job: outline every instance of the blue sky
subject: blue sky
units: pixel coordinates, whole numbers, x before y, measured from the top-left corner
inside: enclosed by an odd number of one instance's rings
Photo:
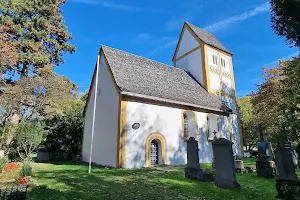
[[[297,49],[291,48],[284,43],[284,39],[279,37],[273,33],[270,23],[270,11],[268,2],[260,0],[210,0],[153,0],[149,1],[133,0],[122,1],[118,0],[69,0],[63,7],[63,15],[69,30],[75,38],[70,42],[78,48],[74,54],[64,56],[66,62],[55,69],[59,74],[67,76],[79,86],[80,92],[86,91],[89,87],[100,44],[106,45],[172,65],[172,57],[184,20],[211,32],[234,54],[233,59],[237,96],[244,96],[256,90],[256,85],[262,80],[259,76],[262,66],[275,67],[278,59],[287,59],[297,54]]]

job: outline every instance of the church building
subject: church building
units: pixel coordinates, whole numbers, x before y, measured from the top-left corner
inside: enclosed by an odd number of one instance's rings
[[[225,138],[233,142],[234,156],[242,157],[242,143],[236,100],[234,76],[232,61],[232,53],[219,42],[212,34],[185,21],[172,59],[174,66],[170,66],[162,63],[106,46],[101,46],[93,76],[84,112],[85,122],[82,150],[82,160],[88,162],[91,156],[92,163],[105,166],[120,168],[134,168],[151,167],[161,165],[181,165],[187,163],[186,144],[187,138],[194,137],[199,143],[199,157],[200,163],[212,163],[213,156],[211,143],[215,137],[220,138]],[[94,134],[92,139],[93,117],[94,115]],[[90,155],[91,149],[92,145],[92,155]]]

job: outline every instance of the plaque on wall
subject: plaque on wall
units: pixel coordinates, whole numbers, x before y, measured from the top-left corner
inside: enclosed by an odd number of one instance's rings
[[[136,130],[140,127],[140,124],[138,123],[134,123],[132,126],[133,129]]]

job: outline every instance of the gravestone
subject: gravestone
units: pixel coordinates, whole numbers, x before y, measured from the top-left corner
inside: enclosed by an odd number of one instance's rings
[[[277,196],[280,198],[288,199],[293,200],[299,200],[300,198],[300,183],[298,180],[295,170],[295,166],[293,160],[293,151],[291,147],[288,143],[287,141],[284,141],[279,143],[275,151],[275,155],[277,171],[278,173],[278,178],[276,181]]]
[[[245,170],[243,162],[243,160],[234,160],[235,166],[235,168],[236,172],[241,173],[243,173]]]
[[[213,141],[212,144],[214,158],[216,174],[215,177],[215,182],[216,186],[223,188],[240,188],[240,184],[237,182],[236,177],[236,173],[235,169],[233,152],[232,147],[232,142],[224,138],[220,138]]]
[[[260,140],[257,144],[258,148],[258,156],[256,161],[256,165],[257,175],[261,177],[270,178],[275,178],[276,173],[276,169],[274,161],[274,156],[271,144],[267,139],[267,135],[262,125],[258,125],[257,129],[260,133]]]
[[[185,169],[185,177],[197,180],[206,182],[209,181],[213,181],[214,179],[212,174],[208,172],[203,172],[203,171],[200,167],[199,161],[199,157],[198,150],[199,152],[198,145],[198,141],[194,140],[196,139],[192,137],[191,136],[187,142],[187,166]]]

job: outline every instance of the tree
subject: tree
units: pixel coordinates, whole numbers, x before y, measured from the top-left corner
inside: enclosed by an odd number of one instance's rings
[[[279,66],[274,68],[263,68],[263,73],[260,75],[264,77],[264,82],[259,85],[256,94],[253,95],[252,101],[253,109],[255,114],[256,124],[262,124],[266,128],[268,132],[275,136],[281,132],[281,124],[283,119],[282,110],[280,106],[283,100],[281,95],[282,85],[281,81],[284,77],[283,71],[283,67],[286,61],[279,61]]]
[[[252,97],[250,96],[246,96],[237,99],[237,103],[239,108],[240,115],[241,127],[243,135],[243,145],[245,146],[246,150],[247,151],[252,150],[256,145],[256,143],[258,139],[258,135],[255,128],[256,126],[255,122],[255,118],[253,110],[253,106],[251,100]]]
[[[283,71],[286,77],[282,81],[282,88],[281,92],[283,100],[281,106],[282,111],[283,109],[283,119],[282,128],[288,138],[292,141],[296,141],[300,144],[300,58],[299,56],[290,61],[287,61],[285,67],[284,65]]]
[[[19,155],[22,159],[26,159],[30,158],[30,155],[36,150],[43,140],[45,135],[47,132],[41,124],[37,122],[23,122],[19,124],[18,125],[15,135],[15,138],[17,146],[17,150]]]
[[[1,24],[0,27],[0,70],[0,81],[3,77],[2,76],[6,69],[6,67],[11,67],[15,65],[17,61],[17,48],[15,44],[10,40],[10,37],[11,35],[7,33],[10,28],[10,26],[6,24]],[[1,86],[3,84],[2,82]]]
[[[54,64],[56,66],[64,62],[63,57],[63,53],[71,53],[75,51],[75,47],[68,42],[72,37],[68,31],[62,16],[61,13],[61,7],[65,2],[67,0],[0,0],[0,24],[9,24],[10,28],[6,31],[2,31],[2,34],[6,34],[10,36],[9,38],[18,48],[17,52],[18,56],[17,64],[14,66],[7,66],[5,72],[9,78],[16,76],[14,75],[19,73],[22,77],[36,74],[38,75],[40,71],[37,69],[50,67]]]
[[[39,69],[39,76],[30,77],[26,77],[22,79],[7,87],[0,96],[0,116],[2,119],[2,125],[6,123],[13,113],[18,113],[20,120],[29,120],[57,114],[63,112],[75,98],[75,93],[74,93],[77,88],[68,78],[58,75],[52,71],[52,69],[47,68],[45,69]]]
[[[289,45],[300,48],[300,17],[299,13],[300,7],[300,0],[272,0],[270,1],[271,7],[271,21],[272,27],[275,33],[278,35],[286,38],[286,41]]]
[[[52,117],[45,119],[46,128],[49,132],[41,148],[46,151],[55,152],[63,152],[68,153],[72,158],[80,154],[81,147],[83,134],[83,121],[82,114],[84,106],[84,101],[80,98],[78,98],[72,102],[70,107],[61,115],[56,115]]]

